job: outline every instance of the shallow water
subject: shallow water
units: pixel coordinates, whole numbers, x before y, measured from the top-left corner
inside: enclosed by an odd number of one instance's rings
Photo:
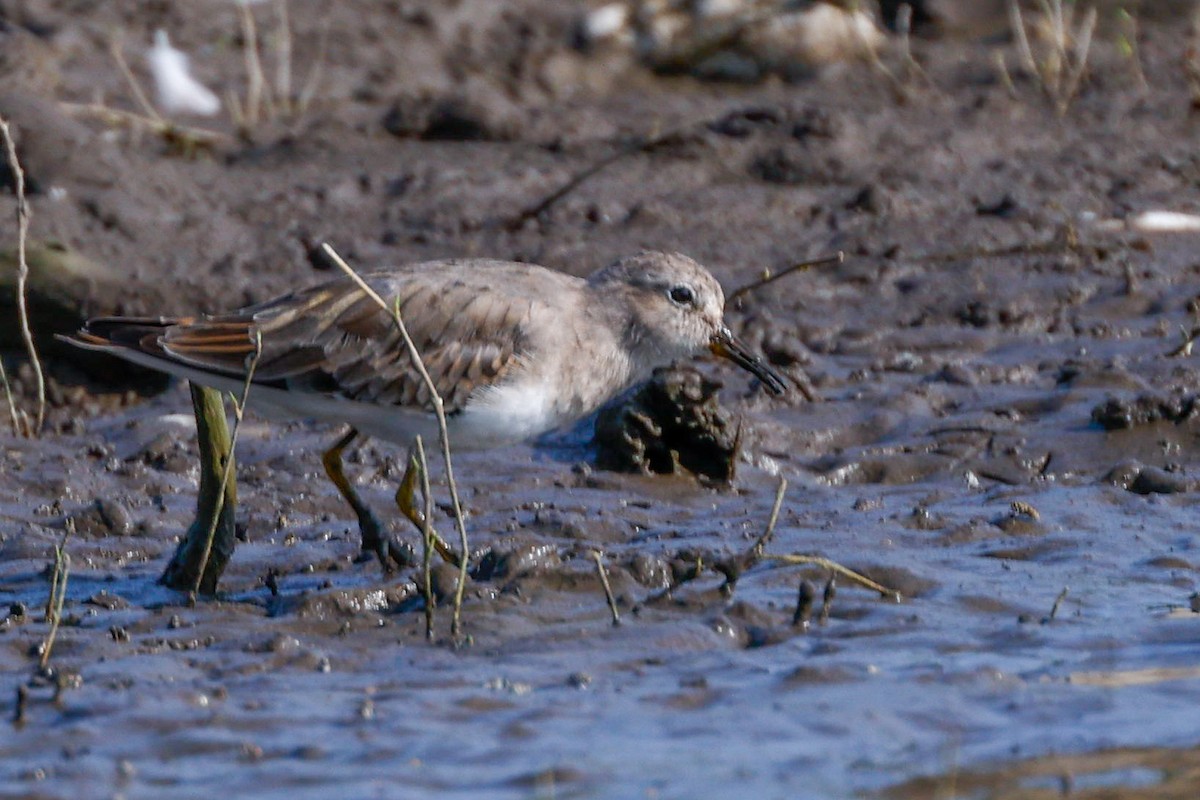
[[[185,798],[217,789],[266,797],[474,795],[703,797],[714,789],[759,796],[836,796],[883,789],[900,778],[1052,751],[1195,744],[1195,727],[1184,709],[1197,699],[1196,618],[1186,607],[1195,561],[1189,494],[1142,496],[1070,470],[1018,487],[976,477],[962,457],[933,456],[940,466],[905,484],[833,481],[772,458],[793,481],[769,553],[820,553],[875,577],[906,595],[899,604],[841,582],[828,621],[803,632],[790,626],[798,579],[825,580],[820,570],[761,564],[742,577],[732,598],[721,597],[715,576],[684,585],[668,599],[633,609],[658,591],[632,579],[632,560],[668,558],[683,551],[724,552],[749,548],[768,516],[776,478],[745,464],[735,491],[716,492],[674,479],[628,478],[574,467],[577,451],[517,448],[461,458],[475,548],[533,549],[532,571],[473,586],[464,613],[471,644],[457,651],[445,645],[448,611],[438,610],[439,644],[429,645],[403,579],[383,579],[374,563],[352,564],[355,541],[333,494],[315,474],[320,433],[279,431],[251,422],[243,432],[241,504],[250,528],[225,579],[224,599],[192,608],[154,583],[176,531],[188,521],[192,472],[152,474],[165,485],[158,507],[122,487],[129,479],[75,456],[88,437],[37,445],[9,440],[10,455],[41,450],[39,475],[17,474],[43,486],[61,447],[63,497],[118,496],[153,529],[136,535],[82,535],[73,539],[66,624],[53,650],[56,667],[79,672],[83,683],[52,704],[49,689],[33,690],[24,723],[0,744],[5,783],[21,791]],[[24,602],[27,621],[7,620],[0,666],[15,678],[30,669],[27,651],[46,634],[38,610],[47,595],[46,552],[57,536],[32,503],[9,494],[1,580],[5,603]],[[100,428],[118,452],[133,451],[173,421],[160,413],[186,407],[181,388]],[[605,550],[623,622],[614,629],[588,552]],[[388,450],[368,448],[358,469],[389,474]],[[372,501],[384,508],[389,477],[368,480]],[[262,580],[268,567],[280,572],[280,598],[272,599]],[[1082,426],[1075,435],[1101,450],[1108,434]],[[1035,508],[1039,520],[1011,510],[1017,500]],[[1069,589],[1052,621],[1046,618],[1062,590]],[[907,465],[906,445],[889,458]],[[101,591],[127,602],[94,601]],[[796,411],[763,420],[784,424]],[[1035,450],[1037,431],[1022,438]],[[130,639],[113,641],[114,625]]]

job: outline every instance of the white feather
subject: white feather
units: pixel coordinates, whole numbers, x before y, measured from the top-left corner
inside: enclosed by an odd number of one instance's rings
[[[187,54],[171,46],[166,30],[157,30],[154,45],[148,52],[147,59],[156,84],[159,107],[167,114],[182,113],[210,116],[217,113],[221,106],[219,98],[210,90],[191,75]]]

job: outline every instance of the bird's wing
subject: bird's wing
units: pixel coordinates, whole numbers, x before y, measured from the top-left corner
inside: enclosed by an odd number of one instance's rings
[[[254,383],[281,385],[295,391],[319,392],[384,405],[432,408],[429,392],[415,367],[392,317],[349,280],[339,280],[231,314],[173,322],[138,337],[138,349],[174,362],[222,375],[243,377],[254,363]],[[402,319],[449,414],[462,409],[472,392],[501,380],[519,362],[526,342],[525,329],[536,301],[517,292],[494,289],[494,284],[472,275],[423,271],[368,276],[368,280],[389,304],[399,299]]]

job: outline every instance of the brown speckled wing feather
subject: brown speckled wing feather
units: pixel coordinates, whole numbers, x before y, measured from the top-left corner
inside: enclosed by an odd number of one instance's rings
[[[431,408],[430,396],[410,358],[392,318],[348,280],[330,283],[235,313],[172,326],[155,337],[154,347],[167,357],[194,367],[232,375],[244,375],[255,353],[255,331],[262,335],[262,352],[255,370],[255,383],[284,385],[293,390],[320,392],[377,404]],[[389,302],[399,296],[404,322],[449,413],[461,410],[473,391],[501,380],[518,360],[525,342],[523,332],[533,301],[514,293],[485,291],[482,281],[440,276],[429,271],[367,276],[375,289]]]

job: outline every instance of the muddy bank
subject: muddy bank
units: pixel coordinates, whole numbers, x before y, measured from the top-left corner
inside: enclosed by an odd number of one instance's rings
[[[845,263],[794,275],[743,296],[729,311],[740,337],[818,399],[770,397],[724,366],[699,361],[698,389],[715,391],[742,453],[732,485],[603,470],[584,430],[535,445],[463,455],[457,464],[479,569],[466,591],[467,647],[451,649],[444,606],[429,643],[412,572],[384,578],[375,562],[357,560],[358,532],[319,463],[337,431],[247,419],[238,449],[242,535],[218,600],[195,604],[154,584],[192,514],[198,474],[186,387],[120,383],[52,353],[49,432],[37,442],[0,434],[0,692],[8,716],[38,662],[52,548],[72,519],[71,570],[50,676],[30,689],[22,722],[0,738],[0,779],[13,796],[189,797],[214,789],[262,795],[654,796],[921,793],[918,777],[969,771],[979,796],[1001,796],[1006,761],[1196,746],[1186,709],[1200,686],[1195,674],[1197,364],[1186,342],[1196,323],[1198,235],[1139,228],[1143,211],[1199,211],[1185,26],[1146,14],[1137,39],[1144,88],[1112,23],[1102,20],[1081,91],[1061,118],[1020,70],[1010,41],[958,35],[912,41],[921,72],[897,87],[867,64],[836,64],[792,81],[704,82],[573,46],[581,4],[462,3],[435,10],[386,5],[289,3],[298,81],[325,46],[320,88],[304,112],[263,122],[242,139],[228,115],[185,121],[218,134],[213,145],[189,150],[63,103],[137,108],[108,50],[108,31],[121,28],[131,66],[158,27],[191,54],[197,76],[221,90],[244,91],[237,8],[220,4],[70,7],[51,2],[0,7],[0,111],[21,125],[37,242],[95,268],[90,290],[56,308],[44,330],[82,314],[188,312],[236,307],[331,275],[314,248],[326,240],[361,267],[457,255],[526,260],[581,274],[643,247],[683,251],[707,264],[730,290],[805,258],[845,250]],[[764,561],[741,574],[731,595],[709,565],[743,552],[764,532],[780,475],[790,484],[768,554],[820,553],[901,591],[899,604],[840,581],[821,623],[826,571]],[[372,442],[351,456],[349,470],[375,509],[389,513],[404,453]],[[1112,773],[1107,786],[1175,787],[1156,761]],[[620,157],[536,215],[526,215],[574,176],[617,153]],[[817,588],[812,626],[792,625],[801,579]],[[601,550],[623,624],[613,627],[593,557]],[[31,383],[16,351],[4,355],[25,404]],[[16,241],[11,214],[0,213],[0,244]],[[997,51],[1010,60],[1011,89],[995,69]],[[263,32],[275,25],[267,7],[255,12]],[[639,458],[672,459],[644,444]]]

